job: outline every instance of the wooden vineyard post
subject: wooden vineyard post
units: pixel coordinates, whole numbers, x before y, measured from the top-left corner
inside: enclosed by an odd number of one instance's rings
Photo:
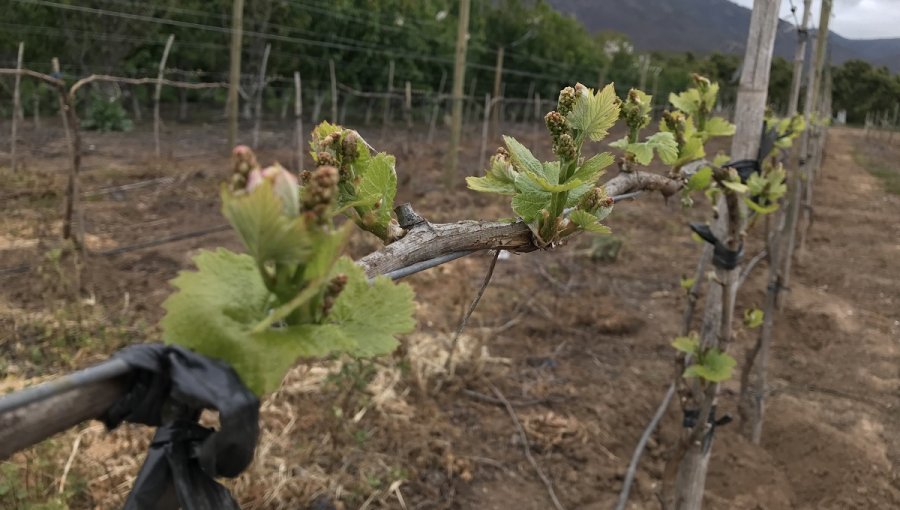
[[[792,80],[791,85],[789,102],[787,112],[787,117],[792,117],[797,114],[798,109],[800,90],[802,82],[803,66],[806,52],[806,48],[808,37],[808,33],[807,29],[811,12],[811,4],[812,0],[804,0],[804,10],[801,24],[797,29],[797,43],[794,56]]]
[[[229,151],[236,145],[238,134],[238,112],[239,92],[241,73],[241,59],[243,18],[244,0],[233,0],[232,24],[230,54],[229,83],[227,106],[228,132],[228,149]]]
[[[501,92],[502,78],[504,58],[504,47],[500,46],[497,52],[492,97],[498,101],[491,107],[491,134],[492,138],[497,138],[500,128],[500,110],[499,105],[502,97]]]
[[[266,83],[266,76],[267,62],[270,54],[271,44],[266,44],[261,64],[256,93],[255,116],[253,135],[253,148],[257,149],[259,145],[259,134],[262,115],[263,98],[264,90]]]
[[[155,152],[158,161],[161,157],[160,134],[160,101],[162,86],[162,81],[164,77],[166,62],[174,40],[174,34],[171,34],[167,40],[162,57],[160,61],[157,80],[154,97],[154,130]]]
[[[485,94],[483,123],[482,126],[481,147],[479,153],[480,169],[486,168],[485,157],[486,159],[487,142],[489,135],[489,128],[491,111],[493,102],[490,94]]]
[[[41,127],[40,118],[40,94],[41,86],[39,83],[35,88],[33,94],[33,126],[35,131],[39,131]]]
[[[796,243],[800,240],[802,245],[802,226],[806,216],[804,209],[808,204],[806,200],[808,189],[812,184],[810,171],[813,152],[810,148],[815,129],[812,122],[818,102],[817,93],[822,75],[818,71],[820,63],[824,61],[824,55],[826,38],[821,38],[822,28],[817,33],[814,64],[810,69],[810,75],[807,81],[807,94],[804,109],[804,117],[806,126],[800,141],[798,176],[802,181],[794,195],[796,210],[792,211],[793,221],[788,232],[787,248],[784,255],[783,286],[790,288],[791,272]],[[823,24],[826,31],[830,16],[831,0],[823,0],[822,13],[820,20],[820,28]],[[778,309],[782,310],[784,306],[784,299],[783,295],[778,303]],[[868,131],[868,117],[866,127]],[[798,248],[797,252],[803,251]],[[823,15],[827,12],[828,16]]]
[[[773,333],[775,315],[783,283],[783,258],[790,255],[788,234],[793,230],[793,225],[797,217],[799,203],[801,180],[799,176],[799,170],[795,169],[792,173],[789,195],[780,208],[773,214],[771,235],[766,231],[766,249],[768,264],[767,290],[763,308],[763,324],[759,330],[756,344],[747,353],[741,375],[740,403],[739,408],[744,432],[754,444],[759,444],[761,439],[767,393],[768,362]],[[798,27],[798,51],[795,57],[792,85],[792,94],[788,108],[789,116],[793,117],[796,113],[805,52],[806,27],[809,21],[811,0],[805,0],[802,25]]]
[[[382,130],[382,138],[386,133],[386,128],[389,122],[390,117],[391,99],[391,95],[393,92],[393,88],[395,65],[394,59],[389,62],[388,82],[383,107]]]
[[[73,219],[76,213],[79,194],[79,179],[81,155],[80,148],[81,144],[78,119],[74,107],[74,97],[66,92],[65,85],[63,84],[57,87],[60,113],[65,134],[70,151],[71,165],[67,183],[65,212],[63,222],[63,238],[73,240],[77,250],[83,251],[83,238],[73,232]],[[60,66],[58,58],[53,57],[52,62],[52,69],[55,76],[60,76]]]
[[[338,123],[338,97],[336,79],[336,74],[334,60],[329,58],[330,85],[331,83],[331,123]]]
[[[429,129],[427,137],[427,143],[432,145],[437,122],[437,120],[441,107],[441,103],[447,76],[446,71],[442,71],[441,80],[435,98],[429,125]]]
[[[800,212],[800,202],[802,198],[802,183],[801,174],[804,156],[801,148],[799,166],[791,174],[790,185],[788,191],[787,210],[784,217],[786,222],[783,227],[782,242],[785,246],[779,262],[783,266],[779,271],[781,282],[784,286],[788,285],[789,275],[795,239],[796,227]],[[790,98],[788,108],[788,116],[791,117],[797,114],[799,105],[799,98],[808,38],[808,33],[807,29],[811,12],[811,0],[804,0],[804,11],[801,25],[798,29],[798,40],[794,63]],[[776,299],[776,305],[780,310],[782,306],[783,294],[777,292]],[[811,84],[813,73],[807,73],[807,87]],[[805,130],[809,130],[808,121],[808,116],[806,116],[807,125]]]
[[[477,89],[477,75],[472,77],[472,79],[469,85],[469,90],[463,99],[464,102],[462,124],[464,125],[470,122],[475,114],[474,112],[477,110],[477,104],[475,100],[475,92]]]
[[[17,153],[18,123],[21,116],[20,90],[21,76],[21,71],[23,66],[24,46],[24,42],[20,42],[18,48],[16,74],[14,80],[13,105],[12,114],[11,139],[10,138],[11,149],[11,170],[15,172],[18,164],[17,159]]]
[[[731,156],[734,160],[757,159],[764,117],[771,63],[778,20],[779,0],[755,0],[735,111],[736,131],[732,142]],[[678,510],[697,510],[701,508],[713,440],[711,419],[715,422],[713,414],[719,387],[717,383],[708,382],[705,389],[699,392],[699,396],[684,403],[686,409],[695,409],[699,412],[694,425],[687,429],[676,474],[672,507]],[[701,348],[716,347],[725,352],[731,344],[734,309],[737,286],[738,268],[728,269],[716,267],[716,275],[719,285],[711,285],[706,299],[703,326],[701,332]],[[738,251],[742,245],[743,222],[738,197],[733,193],[728,193],[717,203],[718,218],[713,228],[714,234],[732,251]]]
[[[294,105],[295,127],[295,140],[296,144],[295,149],[296,167],[300,173],[303,171],[303,155],[304,139],[302,115],[302,88],[301,75],[299,71],[294,71],[294,78],[295,98]]]
[[[456,46],[452,94],[451,131],[449,153],[449,161],[444,173],[444,181],[445,187],[449,188],[453,186],[458,174],[458,168],[459,148],[461,140],[462,122],[463,92],[465,76],[465,68],[469,21],[470,0],[460,0],[460,4]]]
[[[808,154],[809,144],[805,155],[807,159],[804,174],[806,179],[800,220],[797,225],[798,229],[797,252],[804,253],[807,234],[811,220],[812,208],[813,179],[816,172],[823,142],[824,132],[819,126],[810,124],[810,116],[807,120],[807,129],[804,134],[809,133],[809,137],[815,137],[812,154]],[[810,104],[810,111],[816,115],[816,121],[820,121],[820,95],[822,90],[825,73],[824,72],[827,56],[826,52],[829,29],[829,24],[832,5],[832,0],[823,0],[816,46],[814,74]]]
[[[404,115],[406,127],[406,135],[404,139],[403,149],[404,153],[408,155],[410,150],[410,139],[412,135],[412,106],[411,83],[408,79],[405,83],[404,98]]]

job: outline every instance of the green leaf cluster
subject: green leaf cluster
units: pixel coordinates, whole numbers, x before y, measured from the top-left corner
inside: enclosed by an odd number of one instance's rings
[[[729,355],[714,347],[704,349],[700,347],[699,338],[695,332],[688,336],[679,336],[672,342],[672,346],[678,351],[691,356],[693,361],[685,370],[683,376],[687,378],[697,377],[709,382],[716,383],[731,379],[736,360]]]
[[[342,351],[358,357],[378,356],[392,351],[397,345],[395,335],[413,330],[413,292],[408,286],[381,276],[370,282],[361,268],[341,254],[352,224],[335,229],[331,220],[338,211],[339,182],[336,169],[325,164],[309,174],[302,190],[284,168],[275,166],[263,170],[235,165],[250,178],[232,180],[232,186],[222,186],[222,210],[248,251],[242,255],[223,249],[202,252],[194,258],[197,271],[183,271],[171,282],[176,290],[163,304],[166,314],[161,323],[164,342],[178,344],[229,363],[251,390],[260,395],[276,389],[289,368],[301,358],[319,357]],[[353,174],[363,191],[354,193],[358,201],[370,196],[367,186],[385,172],[376,167],[389,168],[386,157],[366,155],[365,170]],[[255,165],[255,157],[243,147],[245,160]]]
[[[744,200],[748,207],[760,214],[768,214],[778,210],[778,200],[783,197],[787,190],[787,185],[785,184],[786,174],[783,166],[779,163],[775,167],[768,170],[762,175],[755,171],[748,179],[746,185],[745,190],[749,196],[745,196]],[[755,200],[751,198],[755,196]]]
[[[625,151],[626,162],[635,162],[641,165],[648,165],[652,160],[654,151],[664,160],[677,158],[677,143],[672,133],[662,131],[652,135],[642,142],[639,141],[640,131],[650,123],[653,97],[637,89],[631,89],[624,100],[619,101],[623,119],[627,127],[628,131],[625,137],[609,144],[613,147]]]
[[[672,133],[676,142],[676,149],[673,154],[660,154],[661,161],[677,170],[689,162],[701,159],[705,156],[704,144],[712,137],[733,135],[736,127],[722,117],[710,117],[717,101],[719,85],[699,75],[693,74],[694,86],[679,94],[671,93],[668,100],[676,110],[664,112],[659,131]]]
[[[370,284],[361,269],[344,256],[329,271],[328,276],[347,275],[346,289],[336,297],[331,313],[320,321],[291,324],[285,321],[266,326],[268,316],[279,309],[279,299],[266,288],[259,276],[252,256],[221,249],[216,251],[203,251],[193,259],[198,271],[182,271],[171,283],[178,290],[164,302],[165,316],[162,321],[163,340],[190,348],[202,354],[227,361],[251,390],[260,395],[275,390],[287,372],[300,358],[322,357],[335,352],[347,352],[357,356],[375,356],[391,352],[397,345],[394,335],[411,331],[414,326],[412,292],[408,285],[394,285],[388,278],[380,277]]]
[[[763,324],[764,318],[764,312],[756,307],[751,309],[746,309],[744,313],[744,317],[743,321],[745,326],[751,329],[757,328]]]
[[[618,117],[619,109],[613,88],[610,84],[598,93],[579,84],[575,87],[566,87],[561,93],[557,110],[548,114],[547,121],[558,160],[550,162],[540,162],[529,149],[512,137],[504,137],[505,148],[501,148],[490,160],[490,165],[483,177],[467,177],[467,185],[472,190],[511,196],[511,205],[515,214],[529,225],[539,246],[548,246],[577,231],[607,233],[609,229],[599,223],[612,210],[612,203],[596,183],[614,159],[610,153],[601,153],[589,158],[581,157],[585,141],[603,139]],[[572,209],[566,218],[565,209]]]
[[[373,153],[368,145],[356,131],[324,122],[315,127],[310,143],[313,158],[318,165],[330,165],[338,168],[340,177],[337,203],[339,212],[344,213],[362,229],[370,232],[386,243],[392,242],[404,234],[392,215],[393,205],[397,189],[397,179],[394,157],[385,153]]]

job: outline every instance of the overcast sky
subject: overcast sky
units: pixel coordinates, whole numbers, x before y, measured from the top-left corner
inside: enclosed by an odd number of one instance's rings
[[[888,38],[900,38],[900,0],[834,0],[830,25],[830,29],[840,35],[848,38],[857,39]],[[802,19],[803,0],[782,0],[781,7],[781,18],[793,22],[793,18],[790,13],[791,1],[797,8],[797,16],[798,20]],[[821,4],[821,0],[813,0],[813,14],[810,20],[812,26],[818,26],[819,11]],[[730,0],[735,3],[752,8],[753,0]]]

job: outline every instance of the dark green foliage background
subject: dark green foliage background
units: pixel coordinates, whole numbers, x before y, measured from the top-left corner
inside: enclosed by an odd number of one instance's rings
[[[299,70],[303,74],[305,91],[325,91],[328,86],[328,58],[336,60],[338,81],[362,91],[385,91],[390,60],[395,60],[395,87],[409,80],[415,90],[436,91],[446,75],[445,93],[450,91],[458,2],[451,0],[254,0],[246,2],[243,55],[245,82],[252,86],[266,42],[273,44],[268,74],[279,78],[267,90],[269,102],[290,93],[292,72]],[[52,56],[60,58],[65,76],[74,78],[94,73],[134,76],[154,76],[167,35],[175,33],[175,43],[167,68],[196,72],[192,74],[169,73],[172,79],[224,81],[227,75],[231,0],[87,0],[45,3],[32,0],[0,0],[0,66],[14,67],[17,42],[25,41],[28,68],[48,72]],[[578,20],[560,13],[542,0],[472,0],[466,91],[476,79],[476,98],[491,91],[497,47],[505,46],[505,97],[526,97],[532,86],[545,98],[555,98],[562,85],[580,81],[593,87],[612,80],[620,94],[639,83],[638,54],[606,51],[610,42],[627,41],[623,35],[612,33],[590,35]],[[869,110],[892,110],[900,92],[900,77],[861,61],[850,61],[834,70],[834,110],[847,109],[849,122],[861,122]],[[652,52],[650,65],[659,67],[656,104],[664,104],[667,93],[688,88],[690,72],[699,72],[722,84],[721,104],[733,103],[740,62],[738,55]],[[786,108],[792,65],[782,58],[774,59],[769,102],[777,112]],[[222,102],[224,91],[188,92],[190,101]],[[164,89],[164,100],[176,101],[178,91]],[[59,4],[91,8],[92,13],[62,8]],[[30,84],[23,90],[24,106],[29,109]],[[652,92],[654,81],[650,72],[644,88]],[[150,86],[140,90],[143,99],[150,99]]]

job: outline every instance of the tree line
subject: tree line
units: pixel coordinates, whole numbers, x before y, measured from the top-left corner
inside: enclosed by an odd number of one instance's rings
[[[286,95],[293,71],[301,71],[305,86],[320,90],[327,89],[330,58],[336,62],[337,81],[361,91],[386,91],[392,62],[397,83],[409,81],[415,91],[448,93],[454,50],[458,2],[451,0],[257,0],[247,3],[244,14],[243,75],[251,90],[267,43],[272,45],[267,74],[286,78],[280,86]],[[721,103],[731,104],[736,94],[740,56],[713,52],[706,55],[660,52],[638,53],[622,33],[590,34],[578,20],[555,10],[543,0],[472,0],[466,93],[479,97],[492,92],[498,51],[503,48],[503,96],[526,97],[534,92],[551,99],[563,83],[580,82],[594,86],[613,81],[620,95],[632,87],[641,87],[662,100],[670,93],[690,86],[690,73],[698,72],[721,84]],[[3,0],[7,5],[0,35],[0,59],[11,68],[19,40],[26,43],[26,67],[49,72],[50,58],[60,57],[64,75],[78,76],[93,73],[139,76],[154,76],[166,38],[174,33],[176,43],[166,67],[183,72],[179,78],[223,82],[227,74],[232,2],[228,0],[155,0],[149,3],[126,0],[87,0],[72,4],[38,0]],[[849,122],[862,122],[869,111],[892,111],[900,93],[900,76],[857,59],[834,69],[834,111],[847,110]],[[770,104],[774,111],[783,111],[788,101],[791,76],[791,62],[775,57],[769,87]],[[271,97],[280,96],[278,83],[267,92]],[[34,85],[25,83],[23,92],[27,96]]]

